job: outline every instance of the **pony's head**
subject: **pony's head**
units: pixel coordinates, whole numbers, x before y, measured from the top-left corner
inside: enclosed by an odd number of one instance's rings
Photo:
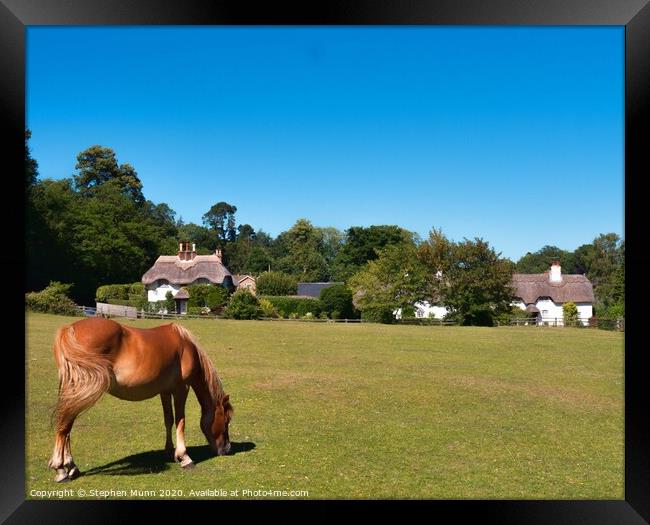
[[[229,395],[224,395],[220,401],[216,403],[212,422],[209,428],[203,429],[207,439],[216,455],[225,455],[229,453],[231,448],[228,431],[229,424],[233,415],[233,408],[229,400]]]

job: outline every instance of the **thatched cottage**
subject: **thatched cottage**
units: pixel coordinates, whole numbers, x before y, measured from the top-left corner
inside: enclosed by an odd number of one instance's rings
[[[577,305],[578,315],[584,325],[588,325],[588,319],[593,316],[593,310],[594,296],[592,284],[585,275],[575,274],[562,274],[559,262],[554,262],[547,272],[540,274],[527,274],[515,273],[512,277],[512,286],[517,299],[512,305],[528,312],[531,318],[535,318],[537,323],[563,324],[563,304],[571,301]],[[442,318],[449,312],[444,306],[438,305],[433,306],[426,302],[415,304],[416,316],[422,318],[431,317]]]
[[[592,284],[585,275],[575,274],[562,274],[560,262],[554,262],[549,271],[542,274],[513,274],[512,284],[518,299],[513,305],[526,311],[539,322],[562,323],[563,317],[563,304],[569,302],[575,303],[578,310],[578,316],[586,326],[588,318],[593,316],[594,293]]]
[[[232,291],[236,286],[232,275],[222,262],[222,255],[220,250],[216,250],[213,255],[197,255],[195,245],[188,242],[180,242],[178,254],[169,256],[165,255],[160,256],[149,270],[142,276],[142,282],[146,287],[149,302],[162,301],[169,290],[176,299],[183,286],[194,284],[210,284],[224,287]],[[184,290],[181,294],[182,299],[186,299]]]

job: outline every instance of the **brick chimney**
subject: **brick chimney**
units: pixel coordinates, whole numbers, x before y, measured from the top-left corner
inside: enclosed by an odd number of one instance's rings
[[[216,249],[215,251],[215,255],[220,263],[222,260],[222,253],[220,249]]]
[[[189,241],[183,241],[179,243],[179,247],[178,258],[183,261],[190,261],[196,257],[196,251],[194,242],[191,245]]]
[[[549,281],[552,282],[561,282],[562,280],[561,267],[559,261],[555,260],[552,264],[550,270],[549,277]]]

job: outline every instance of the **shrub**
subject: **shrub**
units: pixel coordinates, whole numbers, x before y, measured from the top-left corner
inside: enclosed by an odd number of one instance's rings
[[[165,299],[163,303],[167,313],[175,313],[175,304],[174,297],[171,291],[168,291],[165,295]]]
[[[363,321],[381,323],[388,324],[392,324],[395,320],[392,309],[388,307],[366,307],[361,314],[361,318]]]
[[[297,287],[298,283],[296,278],[289,274],[277,271],[268,271],[259,275],[256,280],[256,288],[259,295],[281,296],[294,295],[297,293]]]
[[[278,318],[280,316],[273,304],[269,300],[265,298],[261,298],[259,301],[262,312],[264,317]]]
[[[576,326],[578,323],[578,310],[576,304],[572,302],[567,302],[563,304],[563,320],[565,326]]]
[[[210,309],[208,307],[194,306],[188,306],[188,314],[191,315],[206,315],[210,313]]]
[[[352,300],[353,295],[351,290],[346,286],[341,284],[337,284],[328,287],[321,290],[320,299],[323,311],[333,316],[333,312],[338,312],[339,318],[345,318],[350,319],[359,317],[358,312],[354,308]]]
[[[67,295],[73,284],[64,284],[57,281],[51,281],[47,287],[39,292],[30,292],[25,295],[25,302],[27,310],[64,315],[77,315],[76,305]]]
[[[310,311],[315,316],[319,316],[322,310],[321,303],[319,299],[307,297],[279,296],[266,296],[262,298],[268,300],[282,317],[289,318],[291,314],[295,313],[299,316],[303,316]]]
[[[328,320],[328,316],[326,312],[322,311],[320,314],[319,318],[322,319]]]
[[[415,314],[415,307],[412,305],[405,305],[401,310],[401,315],[402,319],[413,319],[416,317]]]
[[[230,296],[227,289],[221,286],[212,286],[207,296],[206,301],[206,306],[212,310],[216,310],[220,307],[225,306],[228,302]]]
[[[498,314],[493,318],[501,325],[505,325],[509,324],[512,319],[517,319],[530,318],[534,315],[516,306],[512,306],[508,311]]]
[[[256,319],[263,315],[262,309],[258,300],[253,294],[246,290],[237,290],[230,298],[228,305],[224,311],[224,315],[229,318],[236,319]]]
[[[229,296],[228,290],[225,287],[206,284],[194,284],[186,287],[189,295],[188,307],[207,307],[211,310],[216,310],[227,304]]]

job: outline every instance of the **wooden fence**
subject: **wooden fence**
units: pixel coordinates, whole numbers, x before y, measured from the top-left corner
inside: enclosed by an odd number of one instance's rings
[[[565,323],[562,318],[543,318],[541,319],[534,317],[528,318],[512,318],[509,323],[512,326],[539,326],[562,327],[566,326],[570,327],[589,328],[598,328],[606,330],[625,331],[625,318],[612,319],[592,317],[590,318],[577,318],[573,323]]]
[[[156,319],[171,320],[194,319],[224,319],[222,315],[187,314],[169,313],[153,313],[138,309],[134,307],[101,303],[97,303],[97,307],[77,306],[80,315],[89,316],[122,317],[137,319]],[[611,319],[604,319],[593,317],[588,319],[579,317],[572,326],[584,328],[596,328],[617,331],[625,331],[625,318]],[[561,327],[566,326],[561,318],[547,318],[541,319],[533,317],[529,318],[512,318],[505,324],[512,326],[540,326]],[[337,319],[303,318],[290,319],[282,318],[263,317],[258,320],[288,322],[335,323],[359,323],[368,322],[361,319]],[[409,318],[394,321],[394,324],[407,325],[442,326],[453,326],[459,324],[454,321],[446,321],[435,318]]]

